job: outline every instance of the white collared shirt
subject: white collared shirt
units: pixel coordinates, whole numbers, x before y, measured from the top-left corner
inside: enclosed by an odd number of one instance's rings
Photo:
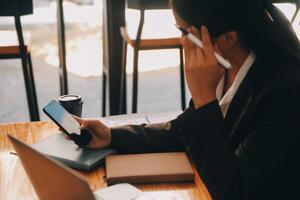
[[[245,77],[250,68],[254,62],[256,58],[256,56],[252,51],[247,57],[244,62],[239,71],[232,85],[228,90],[224,96],[222,97],[224,87],[224,83],[225,75],[222,77],[218,84],[216,91],[216,96],[218,100],[223,116],[225,117],[229,106],[240,85]]]

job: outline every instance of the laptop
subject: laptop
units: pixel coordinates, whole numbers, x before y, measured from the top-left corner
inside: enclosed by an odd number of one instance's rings
[[[72,170],[64,166],[51,158],[40,153],[11,135],[7,135],[17,153],[26,172],[40,200],[114,200],[125,200],[152,199],[133,186],[128,184],[119,184],[97,191],[93,194],[88,184],[83,178]]]

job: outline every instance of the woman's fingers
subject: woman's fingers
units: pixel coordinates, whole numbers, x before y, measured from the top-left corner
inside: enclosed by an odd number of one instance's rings
[[[70,137],[66,135],[65,138],[67,140],[71,140],[71,138]]]
[[[216,52],[220,55],[223,56],[221,51],[220,50],[218,45],[216,44],[218,43],[214,44],[214,48],[215,52]]]
[[[194,45],[194,59],[192,59],[196,62],[198,62],[193,64],[197,64],[199,62],[203,61],[204,57],[204,54],[203,49],[195,44]],[[191,27],[189,30],[189,32],[193,34],[195,36],[201,40],[201,35],[199,31],[194,27]]]
[[[185,66],[189,64],[190,60],[191,60],[190,57],[191,53],[190,55],[190,49],[191,49],[188,42],[189,42],[187,38],[185,37],[183,37],[182,40],[182,44],[184,49],[185,59]]]
[[[203,50],[205,54],[205,56],[209,58],[214,57],[214,47],[212,43],[210,35],[208,29],[204,26],[201,27],[201,32],[203,43]]]
[[[182,38],[182,44],[183,46],[191,48],[194,47],[194,43],[193,43],[184,36]],[[189,32],[189,29],[188,30]]]
[[[80,123],[80,122],[85,121],[83,119],[75,115],[72,115],[73,118]]]
[[[203,59],[204,56],[210,58],[210,57],[214,57],[214,48],[208,29],[204,26],[202,26],[201,29],[201,33],[194,27],[189,28],[188,31],[197,37],[201,40],[202,40],[203,46],[203,48],[201,48],[196,45],[191,41],[185,37],[184,37],[183,41],[183,45],[186,52],[187,55],[188,53],[188,58],[195,58],[196,55],[199,59]]]
[[[186,30],[191,33],[196,36],[196,37],[201,38],[199,32],[193,27],[190,28]],[[188,39],[187,40],[191,49],[194,49],[199,48],[196,44]]]
[[[72,115],[72,116],[80,125],[84,120],[83,119],[75,115]]]
[[[73,115],[72,116],[80,125],[79,129],[80,128],[81,129],[85,129],[88,125],[88,121],[85,120],[77,116]]]
[[[198,32],[197,28],[193,27],[191,27],[188,31],[194,35],[201,40],[201,35],[199,31]]]

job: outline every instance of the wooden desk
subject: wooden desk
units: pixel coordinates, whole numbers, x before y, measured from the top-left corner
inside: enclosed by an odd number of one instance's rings
[[[13,149],[6,136],[9,133],[20,139],[28,144],[31,144],[39,140],[57,132],[58,130],[55,124],[51,122],[32,122],[34,123],[0,124],[0,200],[29,200],[38,199],[25,172],[22,167],[21,163],[16,155],[10,154]],[[149,184],[135,185],[140,189],[147,192],[161,200],[165,199],[180,200],[207,200],[211,199],[207,191],[198,174],[196,174],[195,183],[179,183],[157,184]],[[92,190],[100,189],[107,186],[103,181],[103,177],[105,173],[104,167],[102,167],[90,173],[78,172],[86,178]]]

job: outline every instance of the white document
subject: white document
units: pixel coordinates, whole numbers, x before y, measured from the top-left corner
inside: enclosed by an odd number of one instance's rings
[[[152,123],[158,123],[167,122],[177,118],[177,116],[178,116],[184,112],[180,110],[176,110],[178,111],[175,111],[163,113],[152,114],[148,115],[148,121],[150,121]]]
[[[152,200],[152,198],[145,195],[142,191],[131,185],[126,183],[122,183],[124,184],[117,184],[100,190],[96,192],[95,193],[95,197],[96,195],[97,199],[106,200]]]
[[[182,114],[182,110],[178,110],[176,111],[161,113],[147,114],[135,114],[121,115],[104,118],[99,118],[99,120],[107,126],[109,127],[113,127],[118,126],[131,124],[132,125],[149,124],[166,122],[175,119],[178,115]]]
[[[107,119],[103,118],[99,120],[104,124],[109,127],[113,127],[125,125],[131,124],[132,125],[147,124],[151,123],[150,122],[147,117],[148,116],[142,116],[144,117],[132,118],[127,119],[125,118],[110,120],[112,119]]]

